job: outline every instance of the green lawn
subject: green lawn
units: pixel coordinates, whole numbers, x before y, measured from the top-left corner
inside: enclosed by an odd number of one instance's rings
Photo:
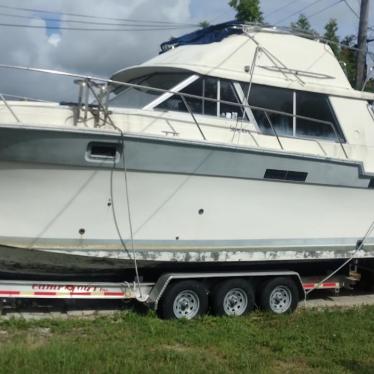
[[[153,315],[142,316],[132,313],[125,313],[112,317],[89,319],[49,320],[27,322],[22,320],[0,320],[0,373],[7,373],[191,373],[301,373],[374,373],[374,306],[359,309],[327,311],[300,311],[292,315],[281,317],[257,313],[241,318],[218,318],[208,317],[194,321],[161,321]]]

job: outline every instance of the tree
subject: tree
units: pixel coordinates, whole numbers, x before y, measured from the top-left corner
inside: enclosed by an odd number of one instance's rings
[[[305,15],[301,14],[300,15],[298,19],[295,23],[291,23],[291,28],[296,31],[303,31],[309,33],[314,33],[314,32],[308,19]]]
[[[357,46],[355,42],[357,38],[353,35],[349,35],[344,38],[341,43],[340,60],[344,65],[345,70],[348,78],[350,82],[353,87],[355,86],[356,78],[356,51],[352,48],[356,48]]]
[[[199,24],[199,27],[202,29],[204,29],[210,26],[210,24],[207,20],[203,20],[205,21],[201,21]]]
[[[249,22],[253,22],[262,23],[264,19],[263,18],[263,14],[260,8],[260,0],[230,0],[229,5],[237,11],[236,17],[238,21]]]
[[[335,19],[330,19],[328,23],[325,26],[325,30],[324,37],[330,46],[333,51],[335,55],[339,60],[340,57],[340,49],[339,38],[337,34],[338,29],[337,20]]]

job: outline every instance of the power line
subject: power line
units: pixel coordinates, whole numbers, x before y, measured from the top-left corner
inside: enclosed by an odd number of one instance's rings
[[[35,16],[30,16],[20,15],[5,13],[0,12],[0,16],[7,17],[32,20],[33,19],[42,19],[43,21],[52,22],[68,23],[81,24],[93,25],[106,26],[116,26],[145,27],[150,27],[148,26],[157,27],[169,27],[168,25],[161,25],[156,24],[152,25],[144,23],[141,24],[121,23],[95,22],[90,21],[76,20],[65,20],[58,18],[42,18]],[[181,25],[175,23],[175,27],[180,27]],[[194,27],[197,25],[190,25]],[[174,25],[170,24],[170,27]]]
[[[359,15],[353,8],[349,3],[348,0],[343,0],[345,4],[355,16],[359,19],[360,17]]]
[[[339,4],[343,2],[345,0],[338,0],[338,1],[312,14],[307,16],[309,18],[311,18],[322,13],[331,8],[334,7]]]
[[[274,10],[267,14],[267,18],[268,17],[274,14],[279,12],[284,9],[300,1],[298,0],[292,0],[292,1]]]
[[[282,23],[284,22],[296,15],[297,15],[312,7],[318,3],[322,2],[320,1],[326,1],[324,0],[315,0],[314,2],[295,12],[282,19],[275,23],[278,24]]]
[[[160,31],[177,30],[181,28],[166,27],[164,28],[158,27],[160,28],[152,28],[134,29],[130,28],[124,29],[111,29],[77,28],[73,28],[53,26],[24,25],[6,24],[0,23],[0,26],[7,27],[39,29],[63,30],[74,31],[78,31],[109,32],[131,32],[138,31],[142,32],[149,31]],[[360,51],[360,48],[350,46],[341,42],[335,42],[337,41],[327,39],[323,37],[319,37],[318,40],[328,43],[339,45],[343,48],[356,51]]]
[[[47,25],[43,26],[35,25],[22,25],[16,24],[0,23],[0,27],[20,28],[39,29],[56,30],[79,31],[83,31],[106,32],[121,32],[132,31],[130,32],[139,31],[158,31],[177,30],[191,28],[191,26],[178,26],[180,27],[172,26],[164,26],[166,27],[158,26],[160,27],[155,26],[151,26],[143,28],[133,28],[135,27],[127,28],[90,28],[68,27],[51,26]]]
[[[102,17],[84,14],[78,13],[66,12],[50,11],[42,9],[27,8],[11,6],[7,5],[0,5],[0,8],[15,10],[26,12],[50,14],[55,14],[57,13],[61,15],[77,17],[83,18],[96,19],[115,21],[135,22],[143,22],[159,24],[166,25],[188,25],[193,26],[190,24],[185,24],[167,21],[149,20],[130,19],[122,18],[106,17]]]

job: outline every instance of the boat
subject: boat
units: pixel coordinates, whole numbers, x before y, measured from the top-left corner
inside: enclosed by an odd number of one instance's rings
[[[110,79],[38,69],[0,65],[2,69],[18,69],[74,78],[79,88],[78,101],[72,103],[42,102],[17,99],[2,95],[0,105],[0,272],[2,277],[47,277],[128,276],[138,269],[142,275],[174,269],[246,267],[253,268],[286,266],[291,269],[319,262],[327,269],[352,257],[363,260],[374,259],[374,242],[369,229],[374,219],[374,94],[354,90],[329,45],[318,37],[271,26],[228,22],[173,39],[163,44],[159,55],[140,65],[117,71]]]

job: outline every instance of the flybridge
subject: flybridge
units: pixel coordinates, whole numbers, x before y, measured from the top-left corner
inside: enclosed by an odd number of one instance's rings
[[[244,23],[236,20],[210,26],[176,38],[173,38],[168,41],[161,44],[161,53],[167,52],[169,50],[180,46],[187,45],[209,44],[222,41],[224,39],[232,35],[239,35],[245,33],[247,28],[262,30],[268,30],[273,32],[290,33],[310,39],[322,39],[317,33],[309,33],[303,30],[297,30],[285,27],[277,27],[266,24],[250,23]]]

